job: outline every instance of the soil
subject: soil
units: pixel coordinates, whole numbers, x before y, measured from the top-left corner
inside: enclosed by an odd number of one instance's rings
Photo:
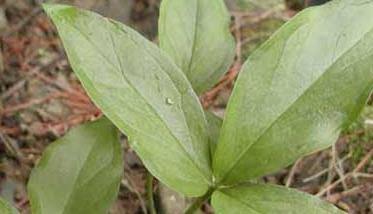
[[[101,116],[100,110],[95,107],[85,93],[70,67],[55,29],[40,7],[41,0],[0,0],[0,34],[1,38],[0,69],[0,196],[13,203],[23,214],[30,213],[29,203],[26,192],[26,186],[31,170],[40,157],[45,147],[66,133],[70,128],[87,121],[92,121]],[[343,133],[335,146],[300,159],[294,165],[261,179],[264,182],[285,185],[316,195],[351,213],[362,214],[373,213],[373,127],[369,121],[373,121],[373,106],[369,102],[359,120]],[[223,114],[241,64],[252,51],[296,12],[285,8],[282,1],[270,0],[262,5],[248,5],[245,0],[230,1],[228,3],[232,16],[232,30],[237,42],[237,55],[235,64],[216,86],[201,97],[201,101],[204,107],[219,115]],[[65,2],[96,11],[102,14],[126,23],[140,32],[152,41],[156,41],[159,0],[65,0]],[[118,197],[110,212],[114,214],[133,213],[146,213],[145,190],[146,170],[141,161],[127,143],[123,135],[124,155],[124,175]],[[155,181],[154,192],[158,206],[168,207],[169,213],[175,213],[184,208],[188,201]],[[203,213],[213,213],[211,206],[207,202],[203,207]],[[176,199],[182,206],[171,206]]]

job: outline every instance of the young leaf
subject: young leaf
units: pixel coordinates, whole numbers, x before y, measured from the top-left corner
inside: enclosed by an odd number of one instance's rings
[[[241,72],[228,105],[220,139],[214,159],[213,167],[218,182],[228,184],[244,181],[270,173],[288,165],[300,157],[315,151],[326,148],[335,142],[341,130],[356,118],[368,98],[373,85],[373,22],[366,21],[373,19],[373,1],[359,0],[355,1],[343,0],[336,0],[324,6],[308,9],[302,12],[284,26],[248,59]]]
[[[211,178],[210,162],[207,125],[202,108],[197,97],[182,71],[157,47],[129,28],[117,22],[102,17],[97,14],[68,6],[54,5],[46,5],[45,9],[56,25],[62,40],[72,67],[90,96],[110,120],[128,136],[131,144],[151,173],[164,183],[174,189],[190,196],[199,196],[206,192]]]
[[[116,129],[108,119],[104,118],[94,122],[83,125],[73,129],[65,136],[49,146],[45,151],[40,161],[36,167],[32,172],[28,187],[32,210],[36,214],[98,214],[107,213],[108,209],[113,201],[116,197],[118,192],[123,168],[121,147],[118,138],[118,133]]]
[[[214,154],[218,141],[220,133],[220,131],[223,121],[220,117],[216,116],[214,113],[207,111],[205,111],[206,119],[208,124],[208,128],[210,136],[210,154]]]
[[[4,199],[0,198],[0,213],[3,214],[19,214],[19,212],[7,202]]]
[[[263,184],[251,184],[253,185],[241,186],[229,189],[224,189],[214,192],[212,199],[212,204],[217,214],[227,214],[231,213],[240,214],[260,214],[279,213],[296,214],[300,213],[305,214],[343,214],[343,212],[332,205],[316,197],[302,192],[279,186]]]
[[[227,70],[232,63],[234,55],[235,46],[234,41],[229,29],[230,21],[230,16],[226,8],[223,0],[162,0],[160,11],[159,28],[159,35],[160,47],[170,55],[187,76],[196,92],[199,94],[212,87]]]

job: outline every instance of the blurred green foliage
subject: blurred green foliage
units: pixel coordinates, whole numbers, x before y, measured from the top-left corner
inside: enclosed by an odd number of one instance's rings
[[[252,26],[248,26],[242,29],[242,38],[243,36],[242,45],[242,57],[245,59],[261,44],[265,41],[280,27],[285,23],[284,21],[279,19],[273,18],[269,18],[259,22],[261,23],[252,24]]]
[[[358,120],[353,123],[348,129],[344,131],[343,135],[348,137],[348,145],[352,154],[352,158],[355,163],[359,162],[366,152],[366,148],[371,148],[373,145],[373,106],[367,105],[363,110]]]

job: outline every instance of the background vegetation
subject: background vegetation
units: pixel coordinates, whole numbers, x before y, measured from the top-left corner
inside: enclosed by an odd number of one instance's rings
[[[66,57],[55,29],[41,9],[40,5],[41,1],[31,0],[0,0],[0,35],[1,39],[0,70],[0,195],[12,203],[24,213],[29,213],[29,205],[25,187],[30,171],[41,155],[44,148],[72,127],[85,121],[91,121],[101,116],[101,112],[92,104],[82,89],[67,62]],[[286,185],[321,197],[353,213],[373,213],[373,107],[370,101],[359,119],[341,136],[336,145],[331,148],[308,156],[297,161],[293,166],[262,178],[263,182]],[[289,9],[282,0],[226,0],[232,16],[231,30],[237,42],[235,63],[221,81],[201,97],[202,106],[222,116],[241,64],[254,49],[301,8],[295,4],[288,4]],[[133,27],[155,42],[156,38],[159,0],[66,0],[58,2],[68,3],[90,9],[123,22]],[[125,167],[120,193],[111,213],[115,214],[130,213],[146,213],[145,187],[146,179],[145,170],[140,160],[131,149],[123,136],[123,143]],[[155,184],[156,203],[171,213],[176,213],[189,202],[163,186]],[[204,204],[204,213],[212,213],[210,205]]]

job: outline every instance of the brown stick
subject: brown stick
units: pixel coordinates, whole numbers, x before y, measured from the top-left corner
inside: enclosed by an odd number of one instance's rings
[[[363,169],[366,164],[368,164],[369,160],[373,157],[373,149],[371,149],[358,164],[357,166],[352,172],[345,174],[345,176],[341,178],[329,185],[328,186],[317,193],[317,196],[322,196],[327,192],[331,190],[341,183],[343,181],[347,179],[355,176],[356,174],[357,173]]]

